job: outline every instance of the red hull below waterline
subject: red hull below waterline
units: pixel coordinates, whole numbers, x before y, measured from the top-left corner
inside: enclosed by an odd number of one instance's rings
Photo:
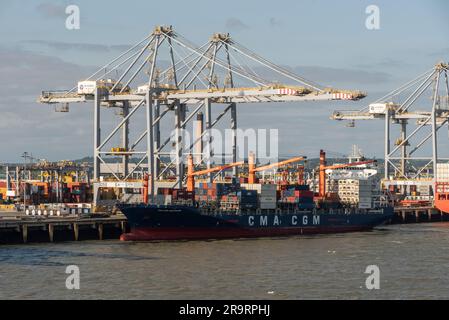
[[[365,231],[372,230],[372,227],[364,226],[342,226],[340,227],[321,227],[299,228],[262,228],[254,229],[232,228],[144,228],[138,228],[134,229],[129,233],[123,234],[119,239],[123,241],[156,241],[179,240],[195,240],[218,239],[247,238],[272,237],[302,235],[325,234]]]

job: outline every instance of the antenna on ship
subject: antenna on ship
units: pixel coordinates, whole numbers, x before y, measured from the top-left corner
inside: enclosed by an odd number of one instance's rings
[[[361,149],[357,146],[359,145],[354,144],[352,147],[352,151],[350,156],[348,158],[350,163],[355,162],[362,161],[360,160],[364,158],[364,156]]]

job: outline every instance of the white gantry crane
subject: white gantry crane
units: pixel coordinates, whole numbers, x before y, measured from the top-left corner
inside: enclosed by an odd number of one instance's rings
[[[171,26],[157,26],[150,35],[82,81],[71,90],[60,92],[44,91],[39,99],[39,103],[58,104],[60,111],[67,111],[70,103],[94,102],[94,181],[97,187],[111,186],[111,182],[99,181],[105,166],[113,176],[115,187],[131,188],[141,184],[132,179],[136,172],[148,171],[150,178],[150,195],[154,195],[154,182],[172,173],[176,178],[175,187],[182,187],[184,173],[183,156],[193,149],[196,141],[187,148],[183,147],[182,130],[195,116],[203,112],[205,120],[205,129],[197,140],[204,141],[205,147],[200,158],[210,169],[213,152],[209,133],[226,113],[230,113],[232,133],[232,162],[236,162],[237,103],[294,102],[329,100],[357,100],[365,97],[365,93],[326,88],[305,79],[263,58],[234,41],[228,34],[215,34],[202,46],[196,46],[174,31]],[[121,117],[118,124],[106,135],[102,129],[102,109],[115,107]],[[161,129],[161,120],[170,114],[174,115],[174,136],[162,140]],[[130,123],[136,128],[139,120],[143,125],[142,133],[137,134],[134,142],[130,142]],[[104,159],[108,156],[123,158],[119,171]],[[121,133],[120,147],[105,149],[114,137]],[[211,107],[219,104],[225,105],[224,109],[216,118],[212,117]],[[167,147],[175,147],[175,160],[166,162],[169,153]],[[145,109],[145,116],[137,116],[139,109]],[[130,159],[140,158],[136,163],[130,164]],[[109,79],[111,74],[118,76],[115,80]],[[261,71],[269,76],[261,77]],[[286,81],[290,86],[279,82]]]
[[[438,63],[435,67],[359,111],[335,111],[330,119],[351,121],[351,128],[356,120],[374,120],[379,119],[385,121],[385,167],[384,186],[397,185],[401,186],[414,185],[433,185],[437,178],[437,165],[439,161],[448,160],[439,156],[438,151],[439,144],[438,131],[448,123],[449,117],[449,90],[448,77],[449,65],[445,63]],[[391,124],[399,124],[399,138],[391,143]],[[414,127],[408,131],[410,125]]]

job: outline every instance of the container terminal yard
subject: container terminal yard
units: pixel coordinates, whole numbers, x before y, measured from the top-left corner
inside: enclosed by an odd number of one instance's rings
[[[440,62],[430,70],[360,110],[336,110],[330,118],[337,121],[347,121],[347,127],[354,127],[359,120],[382,120],[385,124],[383,160],[366,159],[356,145],[346,160],[326,158],[326,150],[317,150],[317,157],[308,159],[299,151],[295,157],[260,163],[257,150],[245,150],[246,155],[239,160],[238,129],[238,105],[245,104],[320,101],[356,101],[366,98],[367,93],[356,90],[343,90],[323,87],[265,59],[240,44],[228,34],[215,33],[203,46],[195,46],[169,26],[157,26],[147,37],[85,79],[74,79],[74,88],[67,90],[44,90],[38,98],[39,103],[53,106],[56,112],[70,113],[70,108],[82,103],[93,104],[94,149],[92,162],[65,161],[53,162],[38,160],[24,152],[22,164],[2,164],[0,170],[0,239],[1,243],[20,242],[117,238],[128,230],[127,220],[116,204],[150,204],[164,206],[197,206],[213,212],[256,210],[258,214],[288,212],[318,208],[368,211],[388,206],[394,207],[395,216],[389,222],[396,223],[447,221],[449,212],[449,160],[439,156],[438,131],[449,121],[449,102],[448,65]],[[230,118],[230,154],[217,154],[213,148],[212,130],[224,125],[224,118]],[[113,112],[120,118],[110,132],[103,129],[103,114],[107,112]],[[194,132],[193,141],[185,142],[184,131],[191,126]],[[254,64],[269,71],[262,76],[255,72]],[[400,127],[400,137],[392,137],[394,124]],[[432,153],[423,156],[421,151],[428,142]],[[174,124],[165,129],[166,122]],[[218,164],[217,158],[225,159]],[[165,136],[167,130],[173,134]]]

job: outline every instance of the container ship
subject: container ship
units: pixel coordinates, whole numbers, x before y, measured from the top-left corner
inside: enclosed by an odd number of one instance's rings
[[[196,207],[169,205],[165,206],[147,205],[127,206],[119,207],[127,218],[131,231],[122,235],[120,240],[127,241],[189,240],[238,238],[267,237],[353,232],[358,231],[366,231],[384,223],[393,217],[393,208],[380,208],[376,210],[369,210],[363,209],[350,211],[340,210],[306,210],[294,212],[282,211],[275,213],[261,213],[257,212],[233,213],[212,212],[204,213]]]
[[[275,183],[260,183],[254,174],[268,168],[277,168],[306,159],[300,157],[262,167],[256,168],[254,158],[250,155],[249,159],[248,178],[238,182],[224,183],[195,183],[194,177],[242,165],[242,162],[200,171],[194,173],[192,159],[188,158],[187,187],[182,189],[158,188],[157,196],[152,199],[153,203],[133,204],[117,204],[119,208],[127,218],[130,232],[122,235],[121,241],[154,241],[246,238],[340,233],[370,230],[390,220],[394,215],[393,207],[385,205],[366,206],[362,207],[345,205],[326,191],[325,171],[332,167],[326,166],[325,153],[321,152],[319,172],[319,181],[318,192],[314,192],[303,179],[303,167],[298,166],[298,180],[292,184],[282,180]],[[362,166],[373,161],[359,161],[344,165],[338,165],[337,168]],[[148,196],[148,190],[144,190],[144,197]]]

